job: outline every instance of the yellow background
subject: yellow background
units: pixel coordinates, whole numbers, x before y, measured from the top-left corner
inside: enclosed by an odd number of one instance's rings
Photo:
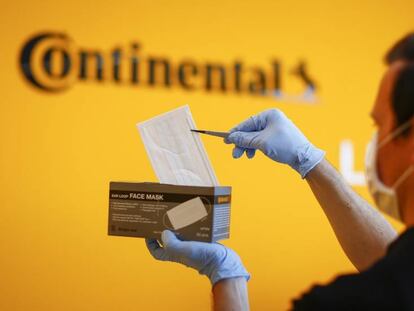
[[[271,107],[280,107],[300,127],[313,143],[325,149],[329,160],[338,166],[340,140],[348,138],[355,143],[356,169],[362,170],[365,145],[372,132],[372,124],[368,116],[384,66],[382,62],[383,54],[392,43],[412,28],[413,1],[225,1],[46,1],[10,1],[3,3],[1,12],[0,81],[1,96],[0,107],[0,310],[210,310],[210,286],[206,278],[178,264],[156,262],[148,253],[142,239],[107,236],[108,184],[110,180],[156,181],[134,123],[188,103],[199,127],[226,130],[250,115]],[[231,148],[214,138],[202,137],[221,184],[233,186],[231,239],[224,242],[239,253],[252,276],[249,286],[252,310],[285,310],[291,300],[315,282],[326,282],[338,273],[355,271],[341,250],[321,210],[306,185],[295,172],[258,154],[254,160],[231,159]],[[113,83],[77,82],[67,91],[55,94],[37,91],[22,78],[18,64],[18,55],[27,38],[44,30],[67,33],[79,47],[104,50],[139,40],[143,54],[166,55],[174,62],[189,57],[200,63],[207,60],[228,63],[241,58],[245,64],[267,66],[270,58],[276,57],[282,61],[285,87],[292,81],[288,71],[300,58],[307,61],[310,73],[318,84],[319,104],[281,102],[269,97],[185,91],[177,87],[173,89],[123,86]],[[364,197],[368,197],[365,188],[356,188]]]

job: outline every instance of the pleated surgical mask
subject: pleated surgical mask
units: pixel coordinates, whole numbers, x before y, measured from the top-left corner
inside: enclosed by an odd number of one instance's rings
[[[378,209],[397,220],[402,221],[396,190],[414,171],[413,165],[410,165],[395,182],[391,187],[384,184],[379,177],[377,165],[377,158],[378,150],[394,139],[410,126],[411,122],[407,122],[379,142],[377,133],[375,133],[369,144],[367,149],[365,167],[366,165],[366,177],[368,189],[376,204]]]
[[[162,183],[181,185],[212,186],[219,185],[218,181],[200,137],[199,134],[190,131],[196,127],[188,106],[184,106],[168,112],[143,122],[136,124],[153,168],[158,179]]]

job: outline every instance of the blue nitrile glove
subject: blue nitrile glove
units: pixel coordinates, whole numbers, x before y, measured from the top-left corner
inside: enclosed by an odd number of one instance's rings
[[[236,145],[233,151],[233,158],[240,158],[245,151],[248,158],[253,158],[256,149],[260,150],[266,155],[275,161],[289,165],[294,169],[304,178],[308,172],[314,168],[325,156],[325,152],[312,145],[291,120],[287,118],[283,112],[277,109],[271,109],[251,117],[230,130],[230,134],[225,140],[226,143],[232,143]]]
[[[155,259],[163,261],[170,261],[179,263],[197,270],[200,274],[205,275],[210,279],[212,285],[223,279],[238,277],[244,277],[249,281],[250,275],[244,267],[239,256],[232,250],[218,243],[210,243],[190,241],[182,241],[177,238],[173,232],[166,230],[162,234],[161,239],[163,246],[160,245],[156,239],[146,239],[147,246],[150,252]]]

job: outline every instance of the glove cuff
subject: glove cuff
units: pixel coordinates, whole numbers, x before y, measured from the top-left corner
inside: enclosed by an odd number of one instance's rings
[[[250,278],[250,274],[248,272],[241,263],[236,267],[234,267],[230,269],[222,269],[214,272],[209,278],[212,285],[213,286],[219,281],[226,279],[240,277],[244,277],[248,282]]]
[[[326,152],[316,147],[310,143],[302,147],[299,151],[297,157],[297,165],[295,169],[301,176],[303,180],[309,172],[318,164],[324,159]]]

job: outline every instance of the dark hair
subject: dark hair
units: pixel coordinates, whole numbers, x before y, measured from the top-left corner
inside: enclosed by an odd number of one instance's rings
[[[393,47],[388,52],[385,57],[385,62],[389,65],[396,61],[400,60],[408,62],[408,63],[400,72],[395,82],[393,91],[391,97],[392,104],[396,119],[397,124],[396,127],[400,126],[410,120],[414,115],[414,33],[410,33],[395,43]],[[407,134],[409,130],[403,132]]]
[[[414,33],[409,33],[394,44],[389,50],[385,56],[384,60],[387,65],[389,65],[395,61],[400,60],[410,61],[414,61]]]
[[[391,97],[392,104],[396,119],[396,127],[400,126],[409,121],[414,115],[414,63],[409,63],[401,70],[395,82],[393,91]],[[404,131],[404,133],[408,133],[408,131]]]

